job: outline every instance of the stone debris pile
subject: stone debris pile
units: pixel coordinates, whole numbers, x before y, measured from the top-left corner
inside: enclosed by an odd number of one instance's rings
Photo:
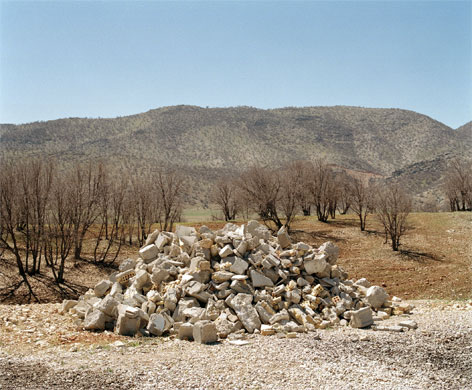
[[[112,330],[122,335],[160,336],[166,333],[174,334],[178,337],[204,343],[214,342],[235,333],[260,333],[264,335],[283,334],[292,338],[298,332],[305,332],[337,325],[361,328],[371,326],[374,320],[382,320],[392,315],[408,313],[412,307],[398,298],[391,299],[382,287],[370,285],[366,279],[349,280],[346,272],[337,263],[338,247],[328,241],[317,249],[302,242],[293,243],[283,226],[274,237],[265,226],[255,221],[239,226],[228,222],[223,229],[214,232],[204,225],[197,231],[194,227],[178,226],[175,233],[154,231],[140,250],[138,259],[128,259],[122,262],[118,271],[100,282],[77,301],[67,300],[63,302],[62,313],[69,312],[81,319],[84,328],[91,331]]]

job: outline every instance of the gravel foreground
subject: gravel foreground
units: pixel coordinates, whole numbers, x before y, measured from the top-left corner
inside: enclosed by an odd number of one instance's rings
[[[300,335],[293,339],[257,335],[246,337],[244,345],[233,345],[227,340],[211,345],[203,345],[171,338],[129,338],[107,333],[89,333],[76,328],[71,317],[57,314],[59,305],[0,306],[0,389],[265,389],[472,389],[472,302],[449,303],[433,301],[417,301],[412,315],[391,318],[381,324],[395,324],[407,318],[418,322],[418,329],[400,333],[356,329],[339,327]]]

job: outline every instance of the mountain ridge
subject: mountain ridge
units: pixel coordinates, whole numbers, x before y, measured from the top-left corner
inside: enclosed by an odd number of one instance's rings
[[[159,164],[171,164],[189,172],[200,172],[195,176],[206,176],[209,181],[220,172],[239,172],[254,164],[277,166],[296,159],[311,159],[322,157],[337,165],[386,177],[408,171],[407,167],[414,166],[415,172],[422,161],[432,161],[439,156],[468,156],[472,147],[472,137],[468,137],[471,121],[455,130],[428,116],[409,110],[394,108],[372,108],[348,106],[294,107],[263,109],[246,106],[219,108],[205,108],[197,106],[179,105],[152,109],[143,113],[113,118],[67,118],[16,125],[0,125],[0,144],[2,155],[12,158],[25,155],[54,156],[64,161],[82,161],[88,159],[101,158],[123,167],[139,169]]]

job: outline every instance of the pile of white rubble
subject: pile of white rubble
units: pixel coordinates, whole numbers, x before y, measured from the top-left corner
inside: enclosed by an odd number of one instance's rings
[[[396,297],[391,301],[382,287],[370,286],[366,278],[356,281],[348,280],[346,272],[337,264],[338,248],[329,241],[316,249],[302,242],[293,244],[285,228],[280,229],[275,238],[265,226],[253,220],[244,225],[227,224],[223,229],[214,232],[204,225],[197,231],[194,227],[178,226],[175,233],[154,231],[140,250],[138,260],[128,259],[122,262],[118,271],[99,283],[76,301],[68,300],[63,302],[62,313],[68,312],[81,319],[86,330],[113,330],[122,335],[159,336],[165,334],[173,334],[182,339],[191,339],[203,343],[214,342],[234,333],[284,334],[291,338],[298,332],[305,332],[337,325],[359,328],[371,326],[375,319],[384,319],[397,314],[407,313],[413,308]]]

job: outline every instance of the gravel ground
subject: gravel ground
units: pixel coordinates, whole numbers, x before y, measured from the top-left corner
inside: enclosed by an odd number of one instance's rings
[[[57,305],[0,306],[0,389],[222,389],[430,389],[472,389],[472,302],[450,303],[434,301],[417,301],[413,314],[406,317],[417,322],[420,328],[403,333],[384,332],[346,328],[336,328],[300,335],[292,339],[256,335],[248,337],[246,345],[234,345],[226,341],[212,345],[203,345],[171,338],[128,338],[111,334],[82,332],[74,325],[71,317],[57,315]],[[406,318],[393,317],[381,324],[394,324]]]

